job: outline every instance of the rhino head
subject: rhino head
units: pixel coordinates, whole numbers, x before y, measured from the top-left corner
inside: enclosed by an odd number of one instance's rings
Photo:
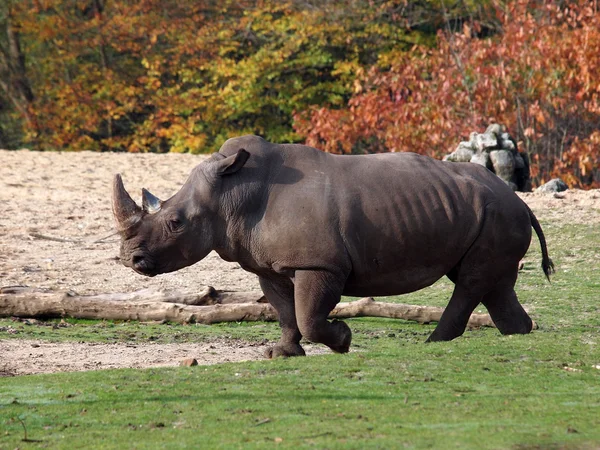
[[[120,173],[115,175],[113,185],[113,213],[121,239],[120,258],[123,264],[143,275],[150,276],[175,271],[198,262],[219,244],[224,225],[221,213],[221,196],[219,191],[222,177],[236,173],[246,162],[250,154],[241,148],[234,156],[226,157],[217,153],[213,157],[197,166],[181,189],[172,197],[164,202],[145,189],[142,189],[142,207],[138,206],[125,189]]]

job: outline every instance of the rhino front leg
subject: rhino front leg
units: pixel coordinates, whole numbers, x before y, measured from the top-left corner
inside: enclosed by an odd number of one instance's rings
[[[335,320],[330,323],[327,319],[329,314],[340,300],[345,280],[343,277],[324,271],[298,270],[295,274],[295,305],[297,322],[300,331],[305,338],[312,342],[325,344],[334,351],[340,353],[345,353],[349,351],[352,335],[350,328],[343,322]]]
[[[279,321],[282,332],[282,336],[279,342],[266,350],[265,355],[269,359],[278,357],[305,356],[304,350],[299,343],[302,337],[297,324],[294,306],[294,285],[289,278],[284,277],[280,278],[269,278],[259,277],[259,282],[262,290],[270,304],[277,310],[279,317]]]

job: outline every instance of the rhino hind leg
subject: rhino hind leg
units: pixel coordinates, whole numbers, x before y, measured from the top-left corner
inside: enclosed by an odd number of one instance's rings
[[[280,325],[282,330],[282,336],[278,343],[268,348],[265,353],[265,356],[270,359],[280,357],[305,356],[305,351],[299,343],[302,337],[297,324],[294,303],[294,284],[287,278],[268,279],[263,277],[259,277],[259,281],[264,294],[268,301],[278,311]]]
[[[429,337],[426,342],[449,341],[462,335],[466,328],[469,318],[471,314],[480,302],[481,298],[480,296],[472,294],[460,285],[456,283],[455,288],[449,303],[445,309],[435,330]]]
[[[495,324],[502,334],[529,333],[532,328],[531,320],[518,301],[514,288],[518,272],[518,263],[526,252],[531,238],[531,225],[527,210],[505,210],[492,203],[486,206],[485,217],[480,233],[460,262],[447,275],[455,284],[455,291],[437,326],[428,341],[450,340],[463,334],[470,315],[480,302],[486,306]]]
[[[344,322],[336,320],[327,321],[329,314],[340,300],[345,279],[326,271],[299,270],[295,275],[295,304],[297,323],[301,333],[308,341],[325,344],[335,352],[340,353],[347,353],[351,344],[352,334],[350,329]]]
[[[484,296],[482,303],[486,306],[494,323],[498,329],[503,335],[518,334],[526,334],[532,331],[534,326],[533,322],[520,303],[513,288],[513,283],[506,285],[501,285]]]

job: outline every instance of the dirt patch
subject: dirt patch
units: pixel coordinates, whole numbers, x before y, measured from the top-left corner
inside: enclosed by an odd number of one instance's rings
[[[203,160],[204,156],[173,154],[112,154],[88,152],[68,153],[16,151],[12,152],[0,151],[0,273],[1,285],[23,285],[60,290],[72,289],[80,294],[107,292],[127,292],[143,288],[186,289],[211,285],[218,289],[243,290],[260,290],[256,277],[243,271],[237,264],[224,262],[214,253],[196,265],[177,272],[152,278],[143,277],[124,267],[118,262],[119,245],[116,236],[100,242],[95,241],[114,233],[111,205],[112,180],[115,173],[121,173],[127,188],[133,197],[141,203],[141,188],[145,187],[161,198],[166,199],[175,193],[185,181],[192,168]]]
[[[0,340],[0,355],[11,355],[0,362],[0,377],[34,374],[124,368],[178,367],[183,359],[195,358],[199,365],[204,365],[262,359],[267,346],[263,344],[253,344],[239,341],[215,340],[211,343],[193,344],[159,344],[153,343],[131,344],[113,344],[69,342],[55,343],[37,340]],[[308,355],[327,352],[324,348],[318,348],[312,345],[303,346]]]
[[[554,194],[544,193],[517,193],[530,207],[539,218],[548,221],[563,223],[590,224],[600,224],[600,190],[598,189],[587,191],[574,189]]]
[[[241,269],[237,264],[224,262],[214,253],[195,265],[173,273],[146,279],[118,263],[119,244],[116,237],[105,238],[114,232],[111,208],[111,187],[114,173],[122,173],[126,188],[141,203],[141,188],[146,187],[163,200],[174,194],[185,181],[191,169],[202,161],[206,156],[175,154],[129,154],[82,152],[73,153],[57,152],[0,151],[0,286],[20,285],[64,291],[71,290],[81,294],[128,292],[149,288],[181,291],[199,289],[209,284],[219,290],[260,291],[257,278]],[[54,344],[39,342],[0,339],[0,375],[122,367],[150,367],[158,365],[177,365],[180,358],[193,357],[206,364],[260,358],[264,349],[250,344],[235,344],[234,349],[224,342],[196,346],[188,344],[145,344],[132,347],[114,344]],[[580,191],[574,190],[555,196],[551,194],[520,194],[540,218],[574,223],[600,223],[600,191]]]

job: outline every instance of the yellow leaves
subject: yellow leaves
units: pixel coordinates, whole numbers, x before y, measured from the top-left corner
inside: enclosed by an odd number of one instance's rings
[[[206,153],[208,149],[206,145],[207,143],[207,136],[204,134],[197,135],[188,135],[183,141],[181,146],[176,145],[170,150],[175,152],[180,151],[194,153],[192,154]]]
[[[467,39],[471,39],[472,37],[471,31],[471,27],[468,22],[465,22],[463,25],[463,34]]]
[[[57,35],[56,24],[54,24],[46,22],[39,29],[38,34],[41,39],[46,41],[55,38]]]
[[[539,101],[535,101],[529,108],[529,115],[535,118],[538,125],[542,125],[546,124],[546,118],[542,109],[540,105]],[[533,131],[525,130],[526,134],[525,135],[529,137],[533,136]]]
[[[578,165],[582,175],[585,176],[591,172],[594,167],[594,162],[589,154],[580,157]]]

